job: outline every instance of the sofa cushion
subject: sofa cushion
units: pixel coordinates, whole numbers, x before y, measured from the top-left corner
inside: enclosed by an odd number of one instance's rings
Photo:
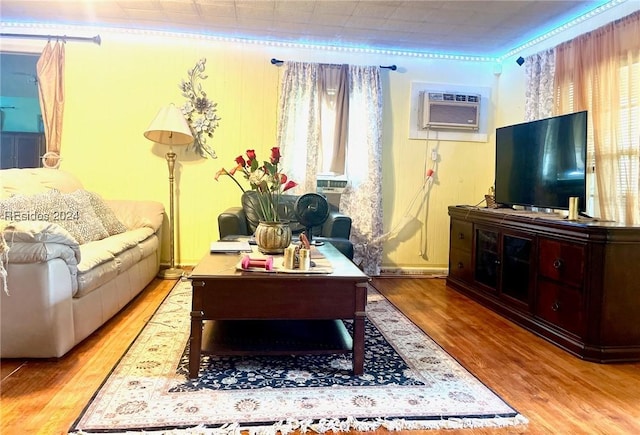
[[[166,219],[163,205],[155,201],[127,200],[104,200],[107,204],[114,212],[119,221],[123,223],[129,230],[141,228],[149,228],[156,231],[161,228],[164,219]]]
[[[110,260],[100,264],[82,273],[79,271],[77,279],[78,281],[78,290],[74,295],[75,298],[81,298],[107,282],[112,280],[119,274],[118,270],[118,266],[114,258]]]
[[[107,281],[124,272],[148,254],[138,245],[154,234],[153,230],[149,228],[139,228],[100,240],[91,242],[80,246],[81,256],[81,261],[78,265],[78,291],[74,297],[81,297],[89,293]]]
[[[47,190],[54,189],[64,192],[71,192],[83,188],[82,184],[76,177],[69,173],[61,170],[46,168],[30,168],[20,169],[15,168],[11,169],[0,170],[0,198],[6,198],[16,194],[32,195],[38,193],[46,192]]]

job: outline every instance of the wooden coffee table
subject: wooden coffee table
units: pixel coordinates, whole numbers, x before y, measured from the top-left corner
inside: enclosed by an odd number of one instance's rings
[[[201,354],[226,355],[325,354],[352,353],[354,375],[362,374],[364,369],[364,327],[368,277],[328,242],[317,248],[331,264],[332,274],[302,274],[244,271],[235,269],[240,260],[240,254],[208,254],[195,267],[189,277],[193,285],[189,364],[189,378],[198,378]],[[340,319],[353,319],[353,335],[349,334]]]

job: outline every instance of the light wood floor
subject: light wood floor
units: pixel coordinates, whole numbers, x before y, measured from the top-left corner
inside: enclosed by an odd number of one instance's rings
[[[425,433],[477,435],[484,434],[640,434],[640,364],[602,365],[581,361],[493,313],[445,286],[443,279],[415,278],[382,278],[373,280],[375,287],[472,373],[530,420],[529,425],[516,428],[430,431]],[[144,325],[173,285],[173,281],[156,280],[137,298],[111,321],[65,356],[58,361],[18,360],[1,360],[0,433],[4,435],[23,434],[64,434]]]

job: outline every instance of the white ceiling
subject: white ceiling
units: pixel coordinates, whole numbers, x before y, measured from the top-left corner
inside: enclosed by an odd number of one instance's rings
[[[314,44],[349,46],[432,53],[460,54],[478,56],[499,56],[554,28],[599,6],[606,2],[562,0],[542,1],[507,0],[499,1],[417,1],[376,1],[372,0],[338,1],[317,0],[295,1],[239,0],[233,1],[197,0],[1,0],[0,15],[3,22],[26,22],[117,27],[198,33],[227,37]]]

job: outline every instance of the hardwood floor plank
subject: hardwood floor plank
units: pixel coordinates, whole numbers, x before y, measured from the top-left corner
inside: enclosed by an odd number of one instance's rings
[[[443,278],[374,278],[375,287],[469,371],[530,420],[527,427],[491,428],[429,431],[424,434],[471,435],[520,434],[640,434],[640,364],[599,364],[582,361],[445,286]],[[174,281],[155,280],[121,312],[95,333],[59,360],[2,360],[0,364],[2,376],[0,387],[0,431],[3,435],[24,434],[65,434],[106,377],[173,286]],[[416,435],[416,431],[399,431],[398,434]]]
[[[524,434],[546,433],[625,434],[640,433],[640,395],[640,364],[598,364],[580,360],[445,286],[443,280],[427,279],[410,282],[401,282],[395,279],[374,279],[374,286],[465,367],[531,421]]]
[[[172,280],[154,280],[141,294],[102,327],[59,360],[2,360],[1,366],[20,367],[7,378],[3,378],[1,386],[0,411],[1,426],[0,431],[3,435],[22,434],[66,434],[70,426],[80,414],[92,396],[150,318],[166,295],[176,282]]]

